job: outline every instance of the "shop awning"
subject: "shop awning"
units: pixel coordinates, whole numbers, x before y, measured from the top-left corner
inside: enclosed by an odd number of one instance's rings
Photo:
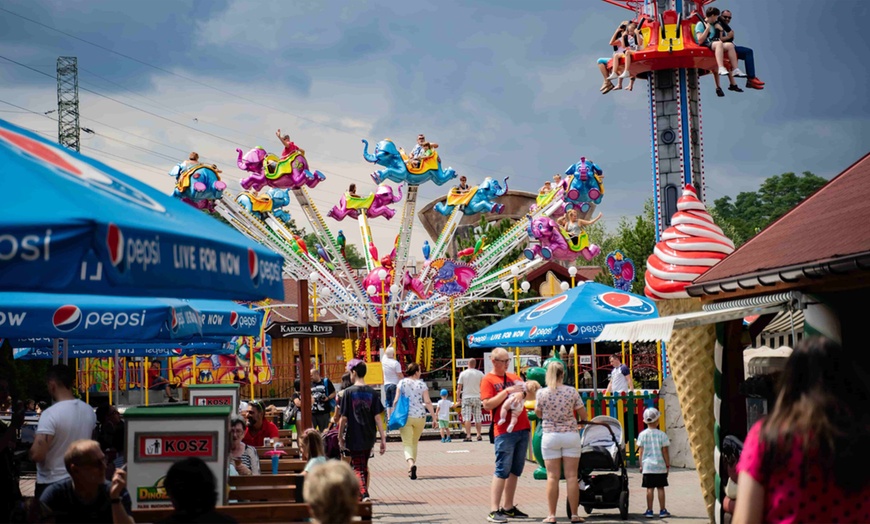
[[[703,311],[682,314],[626,323],[606,325],[596,341],[640,342],[659,341],[668,342],[674,329],[687,328],[738,319],[752,315],[761,315],[785,310],[791,308],[803,308],[801,295],[796,292],[786,292],[705,305]]]

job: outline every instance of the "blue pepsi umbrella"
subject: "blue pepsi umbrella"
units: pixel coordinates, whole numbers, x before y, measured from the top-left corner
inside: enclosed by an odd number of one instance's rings
[[[524,347],[587,343],[596,337],[607,324],[627,322],[658,317],[658,311],[652,300],[593,282],[582,282],[575,287],[550,299],[521,311],[473,334],[468,336],[469,347]]]
[[[189,303],[202,315],[202,333],[203,337],[216,336],[256,336],[260,334],[264,313],[230,301],[214,300],[190,300]]]
[[[0,119],[0,182],[7,196],[0,219],[0,290],[141,296],[257,300],[269,297],[283,300],[282,257],[188,205],[94,160],[64,148]]]
[[[198,342],[196,343],[173,344],[163,343],[141,344],[122,344],[117,347],[110,347],[106,343],[96,346],[73,344],[69,346],[68,353],[69,358],[113,358],[116,354],[120,357],[140,357],[157,358],[202,355],[231,355],[236,350],[231,342]],[[30,360],[43,359],[51,359],[55,356],[51,347],[24,347],[12,349],[14,359]]]
[[[40,293],[0,292],[0,338],[37,338],[81,340],[131,340],[138,341],[184,339],[201,334],[201,316],[189,302],[173,299],[114,297],[90,295],[72,295]]]

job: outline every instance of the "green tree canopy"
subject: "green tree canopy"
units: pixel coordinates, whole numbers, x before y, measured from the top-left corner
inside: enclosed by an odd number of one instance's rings
[[[733,199],[729,196],[716,199],[710,211],[717,223],[734,242],[738,247],[771,223],[792,209],[827,182],[827,180],[810,172],[804,172],[800,175],[789,172],[767,178],[756,192],[741,192]]]

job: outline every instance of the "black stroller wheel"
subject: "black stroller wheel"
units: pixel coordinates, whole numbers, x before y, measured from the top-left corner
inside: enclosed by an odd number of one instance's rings
[[[571,509],[570,504],[566,499],[566,514],[569,520],[573,515]],[[587,515],[592,513],[593,509],[591,506],[587,505],[583,505],[582,507]]]
[[[621,491],[619,498],[619,508],[620,516],[622,520],[627,520],[628,516],[629,495],[629,491]]]

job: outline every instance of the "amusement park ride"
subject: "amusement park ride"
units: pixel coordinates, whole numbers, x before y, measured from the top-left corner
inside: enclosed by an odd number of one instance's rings
[[[299,280],[316,280],[319,285],[319,306],[350,325],[366,329],[374,349],[382,346],[387,329],[395,336],[397,353],[412,356],[415,345],[408,331],[441,322],[452,312],[498,289],[503,282],[528,273],[548,258],[572,262],[581,256],[590,261],[599,254],[599,247],[589,243],[585,232],[572,236],[554,219],[575,208],[580,218],[588,218],[604,196],[603,170],[584,157],[564,171],[567,177],[546,194],[541,194],[526,216],[501,235],[470,251],[464,260],[446,258],[462,216],[478,213],[500,214],[504,207],[496,201],[508,190],[491,177],[468,189],[453,188],[437,210],[449,218],[433,244],[425,246],[423,270],[407,269],[419,185],[429,182],[442,186],[458,176],[452,168],[443,168],[437,151],[419,160],[411,158],[390,139],[379,141],[370,154],[368,141],[364,140],[363,159],[382,168],[370,175],[377,186],[366,197],[348,193],[326,215],[341,222],[349,217],[357,221],[366,266],[360,275],[344,257],[346,239],[342,230],[336,237],[309,195],[326,176],[310,169],[304,150],[298,149],[282,158],[258,146],[246,153],[239,148],[237,166],[249,175],[241,183],[243,191],[234,195],[221,180],[214,166],[199,165],[172,170],[178,180],[176,195],[200,209],[214,210],[242,233],[285,256],[284,277]],[[699,75],[718,69],[712,51],[695,43],[692,29],[708,0],[603,0],[636,13],[635,20],[644,37],[644,46],[634,53],[629,73],[649,80],[653,175],[656,205],[657,240],[670,224],[682,187],[694,185],[701,200],[704,194]],[[404,199],[400,230],[389,253],[381,256],[371,237],[370,220],[393,218],[396,213],[390,206]],[[309,246],[288,228],[289,215],[281,209],[288,201],[292,192],[319,241]],[[504,261],[505,255],[529,242],[524,259]]]

